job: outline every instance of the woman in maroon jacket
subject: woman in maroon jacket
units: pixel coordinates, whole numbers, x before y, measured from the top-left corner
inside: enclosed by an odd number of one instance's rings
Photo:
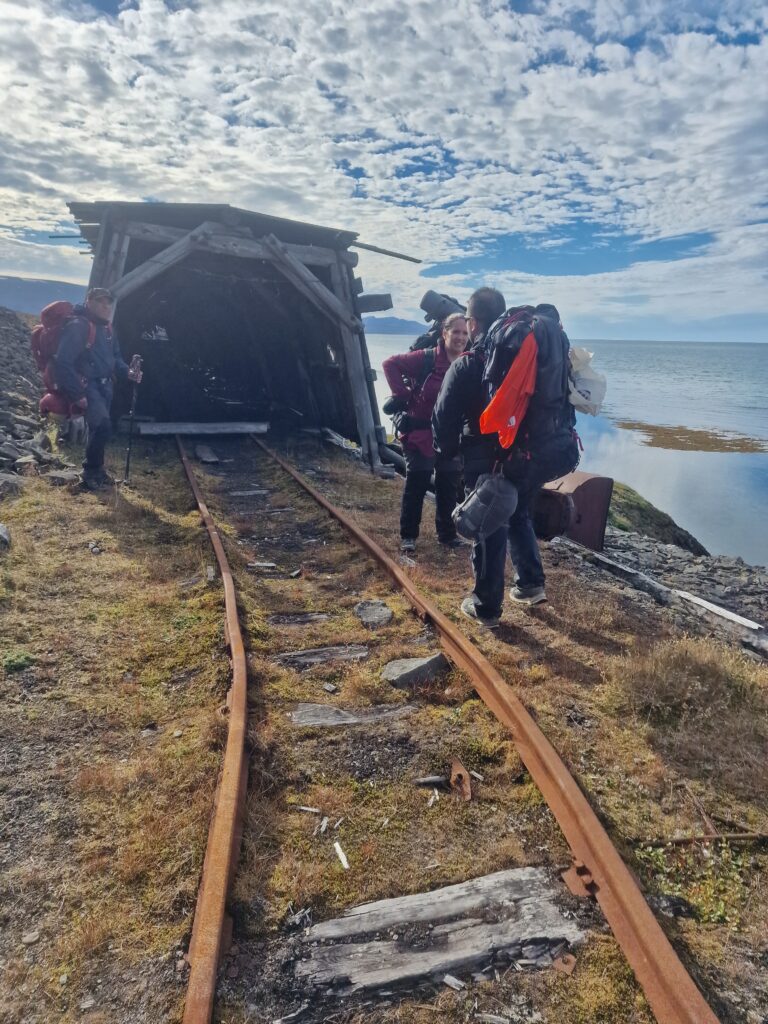
[[[400,432],[406,466],[406,476],[402,499],[400,521],[401,551],[414,552],[420,525],[424,499],[433,469],[435,473],[436,531],[439,542],[450,547],[462,546],[450,515],[456,503],[461,470],[458,458],[447,461],[437,460],[432,444],[431,415],[447,368],[467,349],[468,333],[465,317],[457,313],[446,317],[437,349],[423,349],[392,356],[385,360],[382,367],[393,396],[401,402],[402,418]]]

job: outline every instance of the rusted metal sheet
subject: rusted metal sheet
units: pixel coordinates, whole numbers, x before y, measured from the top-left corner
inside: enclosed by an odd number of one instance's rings
[[[432,602],[421,594],[407,575],[370,537],[257,438],[252,441],[268,454],[314,498],[380,564],[405,593],[419,614],[434,625],[449,656],[472,680],[476,691],[496,717],[509,728],[522,760],[555,817],[574,855],[576,872],[597,899],[612,930],[636,976],[659,1024],[718,1024],[718,1020],[680,960],[646,902],[635,879],[617,852],[590,804],[558,754],[497,670]]]
[[[574,472],[545,485],[544,490],[555,492],[572,500],[574,507],[572,522],[566,532],[567,537],[595,551],[603,551],[605,533],[613,486],[613,479],[606,477],[579,471]]]

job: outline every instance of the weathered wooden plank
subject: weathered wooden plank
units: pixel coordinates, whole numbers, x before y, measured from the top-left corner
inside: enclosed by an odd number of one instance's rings
[[[261,241],[233,234],[225,225],[217,225],[212,235],[201,242],[200,248],[211,252],[253,259],[270,259]],[[130,222],[126,227],[127,236],[159,244],[171,244],[187,233],[182,229],[140,222]],[[282,243],[290,254],[309,266],[329,266],[336,262],[336,251],[324,247],[291,243]]]
[[[744,628],[755,631],[761,631],[764,627],[760,624],[730,611],[705,599],[691,593],[680,590],[674,590],[677,595],[685,600],[695,604],[712,614],[718,616]]]
[[[193,251],[201,240],[212,231],[211,223],[205,222],[193,230],[185,234],[175,242],[150,258],[113,284],[111,289],[116,299],[122,299],[183,259]]]
[[[496,957],[530,966],[549,966],[567,945],[583,940],[583,932],[573,920],[564,917],[556,903],[558,890],[543,868],[522,868],[497,873],[454,886],[392,900],[385,900],[349,911],[343,918],[309,927],[303,940],[305,955],[295,963],[295,977],[312,986],[331,986],[339,994],[416,981],[425,977],[436,977],[484,963]],[[376,934],[376,938],[361,942],[345,942],[351,935]],[[341,942],[323,943],[327,938],[341,938]],[[350,862],[354,868],[354,855],[350,852]]]
[[[387,310],[392,308],[393,304],[391,294],[385,293],[378,294],[373,293],[358,295],[356,299],[357,309],[359,313],[368,313]]]
[[[143,422],[135,425],[139,434],[147,436],[158,436],[175,434],[186,435],[206,435],[247,434],[251,433],[260,434],[267,433],[270,424],[263,422],[200,423],[192,422]]]
[[[99,232],[94,253],[94,258],[91,268],[88,289],[103,286],[103,279],[109,254],[109,243],[111,228],[108,210],[104,212],[99,228]]]
[[[293,724],[299,726],[316,726],[333,727],[365,724],[402,717],[418,709],[413,705],[383,706],[362,710],[349,711],[335,706],[309,703],[300,703],[287,715]]]
[[[555,890],[544,869],[535,867],[527,867],[500,871],[428,892],[381,900],[351,908],[341,917],[314,925],[306,935],[309,941],[333,938],[345,938],[377,931],[409,922],[433,923],[446,918],[475,914],[490,906],[517,905],[530,908],[535,902],[553,897]]]

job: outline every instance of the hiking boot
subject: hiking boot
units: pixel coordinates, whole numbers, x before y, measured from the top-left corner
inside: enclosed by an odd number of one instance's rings
[[[90,491],[98,491],[104,486],[103,482],[97,472],[92,470],[84,470],[81,477],[81,485],[83,489]]]
[[[115,484],[115,480],[102,466],[94,472],[94,474],[103,486],[111,486]]]
[[[485,617],[478,614],[477,607],[473,596],[470,595],[463,600],[460,606],[461,612],[467,617],[474,620],[484,627],[490,630],[498,628],[500,621],[500,616]]]
[[[439,543],[444,547],[451,549],[457,549],[465,546],[465,542],[457,536],[455,536],[449,539],[438,539]]]
[[[415,552],[416,548],[416,540],[411,538],[401,538],[400,551],[404,553],[411,553]]]
[[[529,586],[515,586],[509,590],[509,594],[510,598],[517,603],[533,606],[547,601],[545,590],[543,586],[533,585]]]

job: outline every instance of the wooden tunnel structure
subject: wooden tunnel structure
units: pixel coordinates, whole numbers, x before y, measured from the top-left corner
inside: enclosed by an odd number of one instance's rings
[[[110,287],[116,298],[115,323],[124,356],[141,353],[145,368],[140,411],[161,420],[226,421],[256,419],[292,423],[298,426],[327,427],[359,443],[367,460],[377,465],[379,445],[386,439],[379,417],[361,314],[391,308],[390,295],[364,295],[362,281],[353,273],[358,261],[355,233],[234,208],[229,205],[125,202],[70,202],[69,207],[94,256],[89,287]]]

